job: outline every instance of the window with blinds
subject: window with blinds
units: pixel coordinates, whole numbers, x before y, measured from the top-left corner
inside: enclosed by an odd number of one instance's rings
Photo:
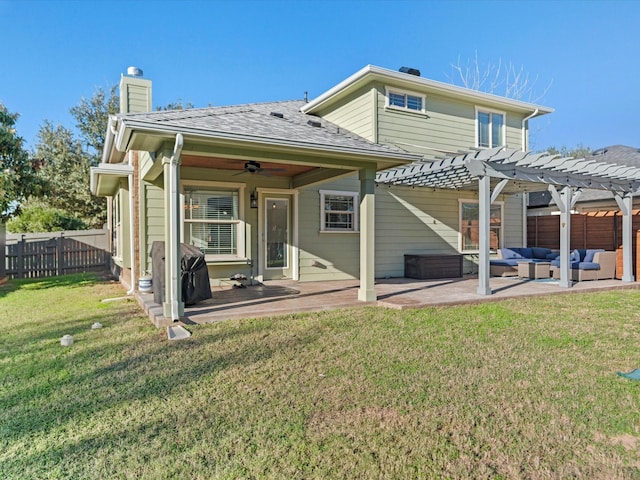
[[[420,94],[399,90],[388,88],[386,89],[387,107],[409,111],[418,112],[425,112],[425,96]]]
[[[206,255],[221,256],[238,256],[244,253],[238,251],[238,241],[241,224],[239,216],[239,195],[237,190],[199,190],[185,190],[185,241],[201,249]]]
[[[358,194],[350,192],[324,191],[320,191],[322,216],[321,221],[321,231],[340,231],[353,232],[358,231],[357,213],[358,209]]]

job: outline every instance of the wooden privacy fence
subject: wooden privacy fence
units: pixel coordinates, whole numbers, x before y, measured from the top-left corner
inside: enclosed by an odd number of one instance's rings
[[[73,273],[96,271],[102,271],[108,268],[110,260],[110,255],[107,248],[108,242],[108,232],[100,230],[76,232],[65,232],[42,234],[7,235],[6,256],[6,275],[10,278],[36,278],[49,277]]]

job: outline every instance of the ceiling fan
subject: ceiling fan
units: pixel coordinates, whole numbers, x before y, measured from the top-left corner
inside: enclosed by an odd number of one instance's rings
[[[244,164],[244,170],[234,175],[238,175],[246,173],[255,174],[255,173],[262,174],[266,176],[270,176],[270,172],[281,172],[286,170],[283,168],[262,168],[260,163],[256,161],[249,161]]]

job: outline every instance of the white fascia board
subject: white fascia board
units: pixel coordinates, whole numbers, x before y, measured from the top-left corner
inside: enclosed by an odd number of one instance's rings
[[[130,149],[130,142],[134,132],[143,132],[151,134],[165,134],[172,137],[181,132],[186,137],[196,137],[209,140],[234,141],[259,145],[265,145],[284,148],[297,148],[319,152],[341,153],[351,155],[363,155],[380,159],[388,158],[392,160],[399,160],[403,162],[413,162],[421,160],[424,156],[412,153],[375,151],[362,148],[303,142],[295,140],[288,140],[256,136],[206,130],[165,125],[160,128],[156,124],[142,121],[123,120],[122,127],[119,131],[116,140],[116,148],[120,151],[126,151]]]
[[[384,81],[389,80],[399,81],[406,85],[411,85],[415,88],[425,88],[464,98],[476,103],[486,103],[503,105],[507,108],[528,112],[534,112],[538,110],[538,116],[554,112],[553,108],[538,105],[466,88],[404,73],[371,65],[368,65],[305,105],[300,109],[304,113],[312,113],[315,109],[346,89],[359,83],[368,76],[377,77]]]
[[[97,166],[90,169],[90,189],[93,195],[97,195],[99,183],[101,177],[107,177],[122,178],[132,174],[134,170],[132,166],[128,164],[116,164],[102,163]]]

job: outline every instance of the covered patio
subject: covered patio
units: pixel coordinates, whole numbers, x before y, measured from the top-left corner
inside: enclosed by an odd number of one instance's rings
[[[583,293],[621,289],[639,289],[640,283],[624,283],[618,280],[607,280],[580,282],[570,290],[558,289],[558,281],[547,280],[541,281],[522,279],[515,277],[492,277],[493,295],[489,296],[476,293],[477,276],[471,275],[461,278],[430,280],[416,280],[404,278],[378,279],[375,285],[378,296],[377,301],[363,302],[358,299],[359,280],[313,282],[271,281],[267,284],[251,286],[245,288],[213,287],[213,299],[186,308],[181,321],[186,324],[203,324],[232,319],[263,317],[369,306],[397,309],[407,309],[479,303],[542,295]],[[153,303],[153,294],[136,293],[137,299],[157,327],[172,325],[171,319],[163,317],[161,305]]]

